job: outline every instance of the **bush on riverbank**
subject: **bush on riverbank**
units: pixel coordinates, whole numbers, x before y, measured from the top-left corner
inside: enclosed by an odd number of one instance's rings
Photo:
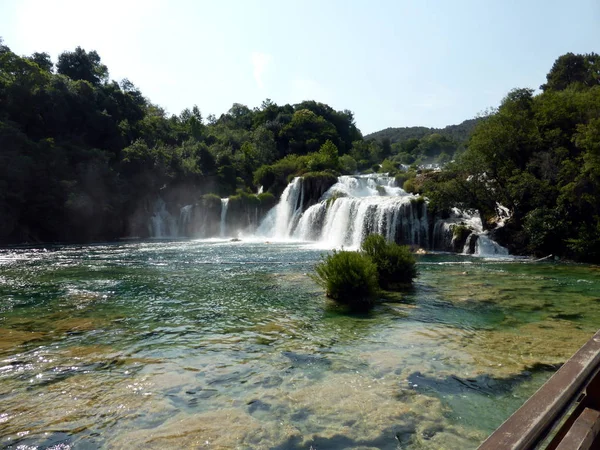
[[[366,311],[373,307],[378,288],[377,267],[370,257],[362,253],[350,251],[335,251],[325,257],[315,268],[316,274],[311,277],[326,290],[326,295],[336,301],[347,306],[354,311]]]
[[[395,243],[388,243],[383,236],[375,234],[370,234],[364,241],[361,246],[361,251],[370,257],[377,267],[379,285],[384,289],[392,290],[411,283],[417,274],[416,267],[416,259],[407,246],[401,246]]]

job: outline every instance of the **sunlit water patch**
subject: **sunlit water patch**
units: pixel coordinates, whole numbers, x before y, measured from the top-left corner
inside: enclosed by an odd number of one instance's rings
[[[19,448],[252,448],[304,449],[309,448],[474,448],[552,374],[554,370],[594,333],[600,317],[600,284],[598,267],[516,261],[490,261],[457,255],[422,255],[414,290],[388,298],[366,316],[348,316],[331,304],[309,277],[322,252],[306,244],[212,241],[147,242],[0,251],[0,434],[2,447]]]

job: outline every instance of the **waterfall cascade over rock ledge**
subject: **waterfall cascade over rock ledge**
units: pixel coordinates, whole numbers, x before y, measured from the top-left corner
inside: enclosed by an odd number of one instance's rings
[[[442,251],[471,254],[507,256],[509,251],[492,240],[483,229],[481,219],[478,214],[470,214],[454,207],[446,218],[435,217],[428,209],[428,202],[424,197],[407,193],[397,185],[393,177],[377,174],[351,176],[341,176],[326,183],[318,182],[310,178],[296,177],[291,181],[282,194],[278,203],[268,211],[254,195],[252,201],[238,195],[222,199],[211,195],[204,196],[199,203],[181,207],[178,217],[169,213],[164,201],[158,198],[154,206],[149,225],[150,236],[157,238],[180,237],[192,237],[196,238],[254,236],[270,240],[288,240],[311,241],[328,248],[358,248],[367,235],[373,233],[381,234],[389,241],[433,251]]]
[[[373,174],[357,176],[340,176],[337,182],[323,194],[319,202],[304,209],[305,199],[308,195],[302,177],[297,177],[286,187],[277,206],[268,213],[257,232],[267,238],[277,240],[290,240],[315,241],[325,247],[336,248],[357,248],[368,234],[375,233],[383,235],[389,241],[435,251],[450,251],[481,255],[508,256],[508,251],[489,238],[484,231],[479,214],[472,214],[453,208],[448,218],[435,218],[428,210],[428,203],[424,197],[407,193],[396,185],[394,178],[384,175]]]

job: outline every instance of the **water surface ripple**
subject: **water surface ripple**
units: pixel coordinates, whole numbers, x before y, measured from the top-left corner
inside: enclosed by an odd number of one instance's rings
[[[8,249],[0,250],[0,447],[17,449],[176,448],[246,449],[369,448],[474,448],[550,376],[552,372],[595,332],[600,319],[600,269],[592,266],[500,260],[496,261],[456,255],[430,255],[419,257],[419,276],[413,290],[384,300],[370,315],[349,316],[329,302],[308,275],[323,252],[306,244],[209,241],[154,241],[98,245]]]

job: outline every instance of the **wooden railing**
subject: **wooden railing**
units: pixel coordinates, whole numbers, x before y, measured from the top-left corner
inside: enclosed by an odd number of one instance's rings
[[[575,354],[518,410],[508,419],[480,446],[478,450],[528,450],[542,448],[549,450],[581,450],[600,447],[600,386],[600,330]],[[547,439],[563,420],[565,421],[551,439]],[[568,417],[564,420],[569,411]]]

